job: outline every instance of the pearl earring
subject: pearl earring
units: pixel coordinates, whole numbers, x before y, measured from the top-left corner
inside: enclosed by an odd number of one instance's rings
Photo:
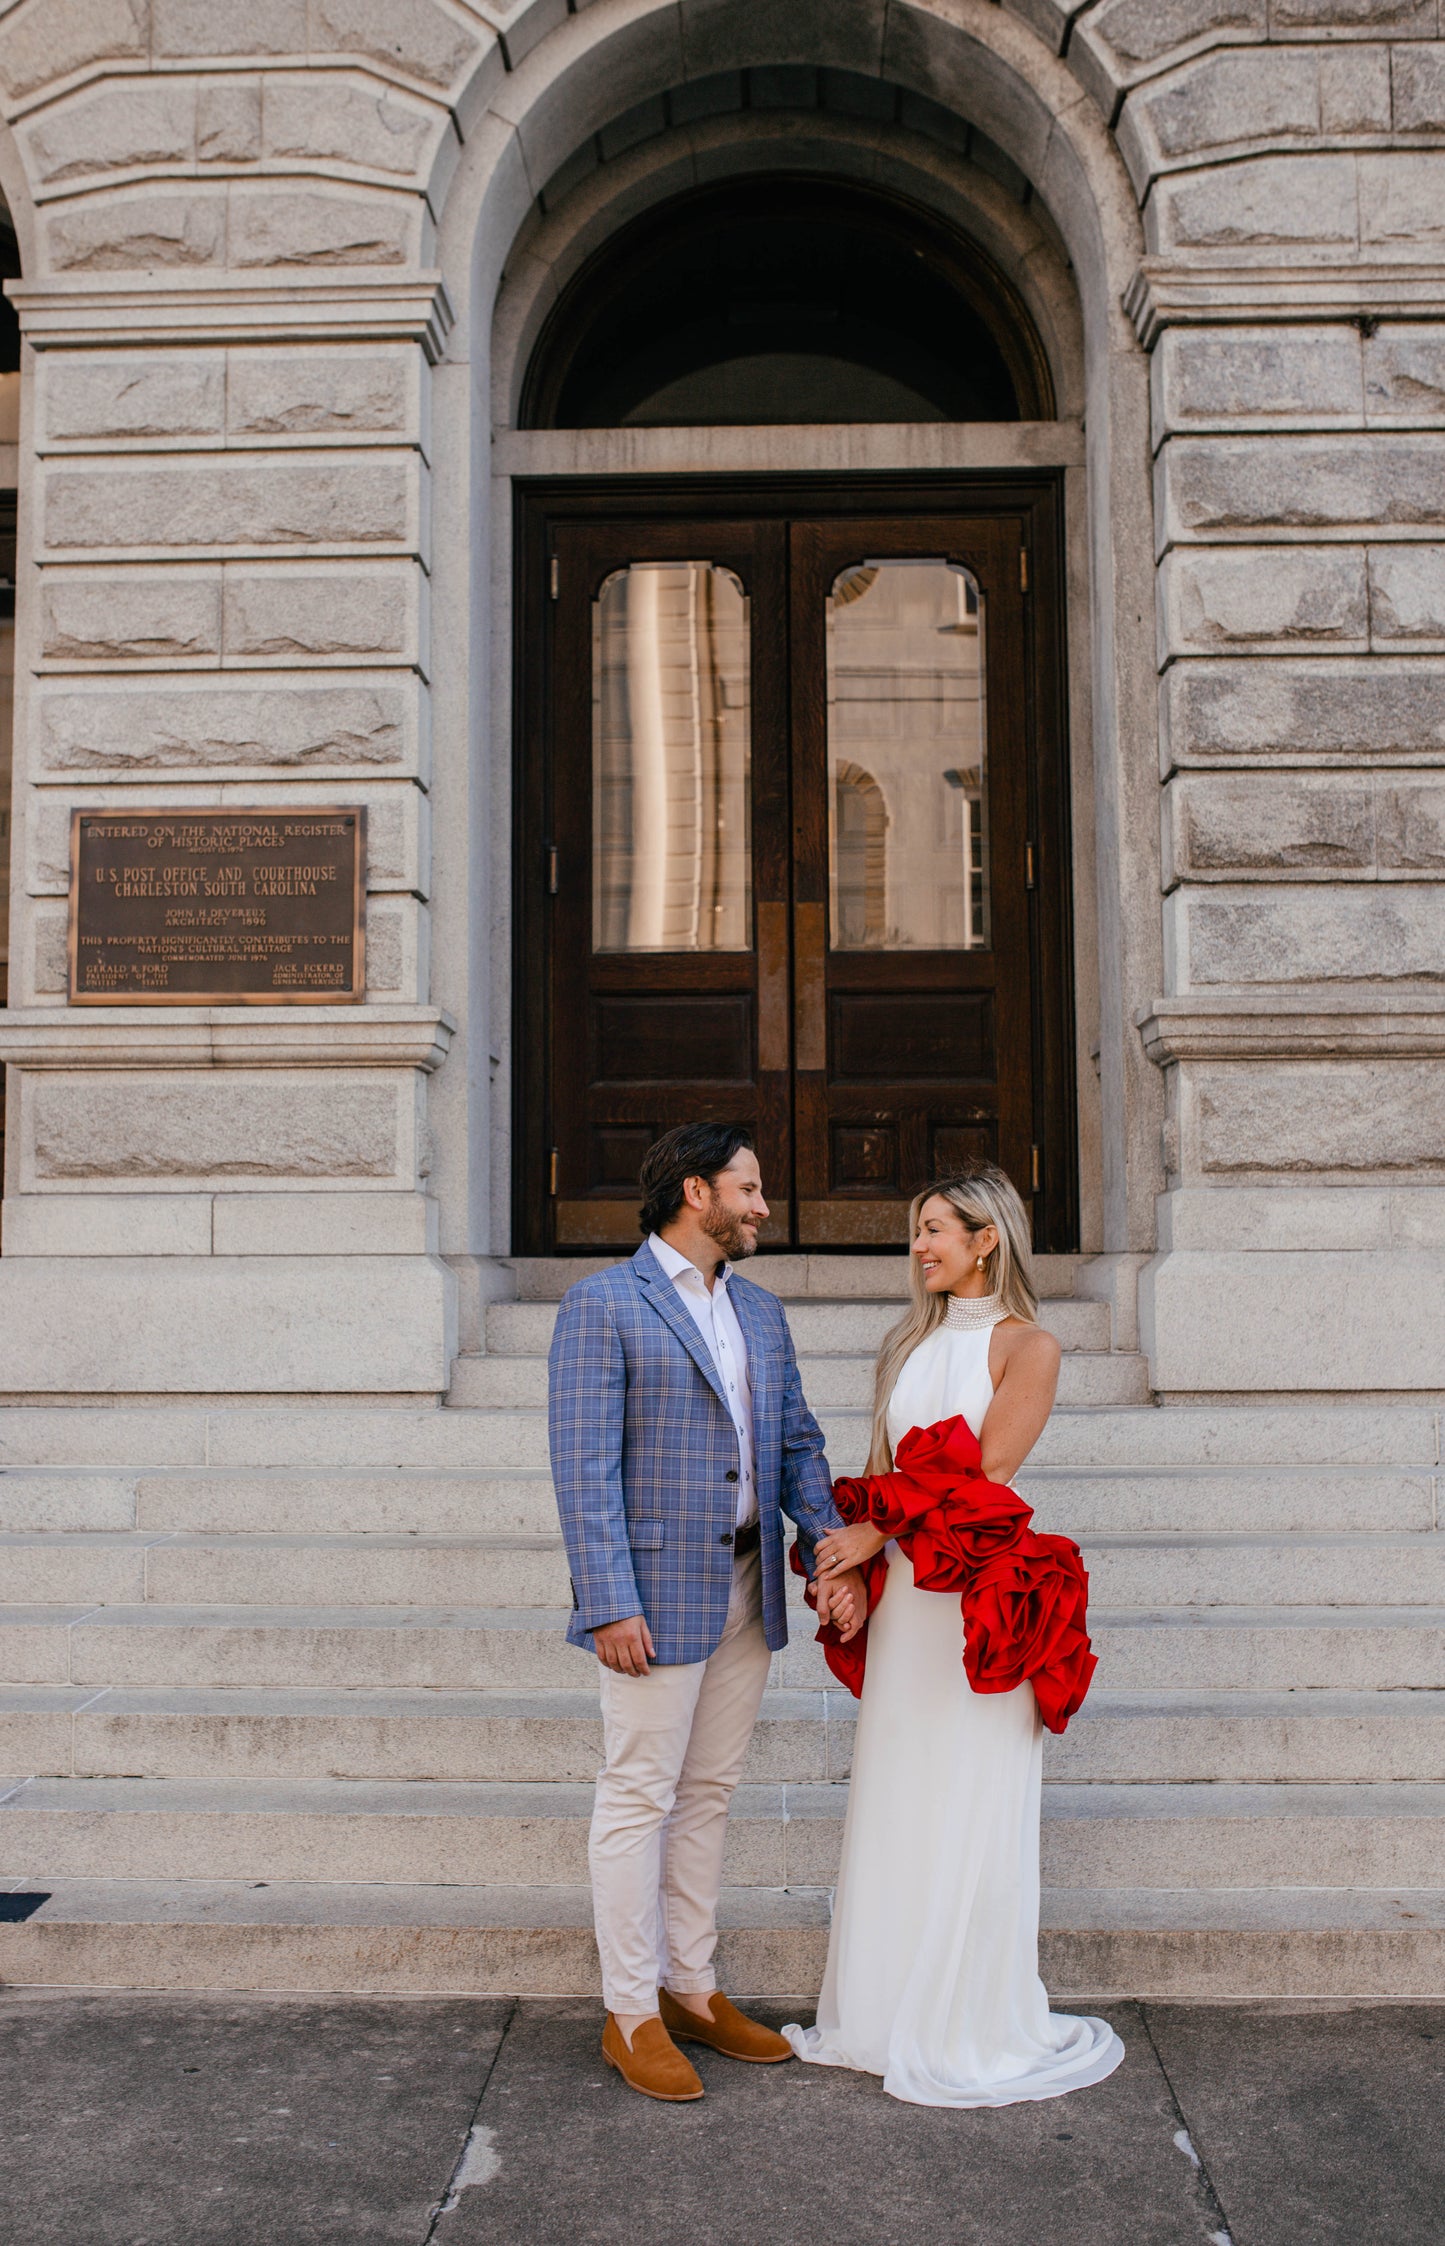
[[[985,1258],[981,1255],[976,1258],[976,1268],[981,1271],[985,1269]]]

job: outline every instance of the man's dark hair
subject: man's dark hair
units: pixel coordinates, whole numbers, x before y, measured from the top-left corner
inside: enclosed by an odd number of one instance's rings
[[[753,1151],[753,1138],[746,1128],[736,1125],[709,1123],[681,1125],[663,1134],[647,1151],[640,1167],[639,1182],[643,1198],[639,1221],[644,1236],[660,1231],[675,1218],[684,1204],[684,1180],[699,1175],[711,1186],[740,1150]]]

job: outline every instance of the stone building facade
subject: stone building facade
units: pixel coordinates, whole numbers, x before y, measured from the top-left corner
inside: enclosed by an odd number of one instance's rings
[[[1057,499],[1060,979],[1053,1079],[1069,1193],[1043,1268],[1075,1365],[1037,1486],[1087,1541],[1108,1629],[1098,1715],[1054,1766],[1052,1970],[1073,1988],[1439,1988],[1439,1671],[1435,1408],[1445,1387],[1445,786],[1445,35],[1431,0],[250,0],[2,0],[0,181],[17,247],[16,591],[7,1136],[0,1285],[0,1505],[10,1546],[0,1871],[53,1899],[4,1935],[15,1978],[205,1978],[251,1985],[585,1986],[575,1833],[591,1757],[580,1670],[522,1625],[555,1596],[537,1408],[549,1302],[576,1264],[519,1250],[548,1115],[525,1089],[529,758],[524,507],[651,491],[715,516],[728,490],[828,489],[827,506],[979,507],[1009,480]],[[608,245],[704,188],[789,178],[883,198],[963,242],[1034,340],[1044,409],[991,418],[550,421],[535,405],[538,359]],[[67,1006],[67,837],[73,808],[339,804],[368,807],[367,995],[358,1007]],[[792,1991],[815,1970],[826,1853],[786,1850],[836,1817],[838,1725],[804,1664],[783,1671],[729,1938],[735,1976]],[[839,1463],[853,1463],[858,1379],[897,1269],[838,1231],[778,1242]],[[520,1839],[550,1783],[558,1835]]]

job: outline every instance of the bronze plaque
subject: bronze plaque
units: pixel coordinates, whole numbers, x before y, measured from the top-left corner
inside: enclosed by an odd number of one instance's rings
[[[70,848],[69,999],[72,1004],[246,1004],[347,1003],[364,993],[365,808],[72,811]]]

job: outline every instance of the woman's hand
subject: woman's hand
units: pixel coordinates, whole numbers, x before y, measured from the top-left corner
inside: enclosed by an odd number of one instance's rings
[[[882,1550],[888,1540],[885,1534],[867,1522],[831,1531],[818,1541],[816,1548],[817,1572],[820,1577],[831,1577],[862,1566]]]

